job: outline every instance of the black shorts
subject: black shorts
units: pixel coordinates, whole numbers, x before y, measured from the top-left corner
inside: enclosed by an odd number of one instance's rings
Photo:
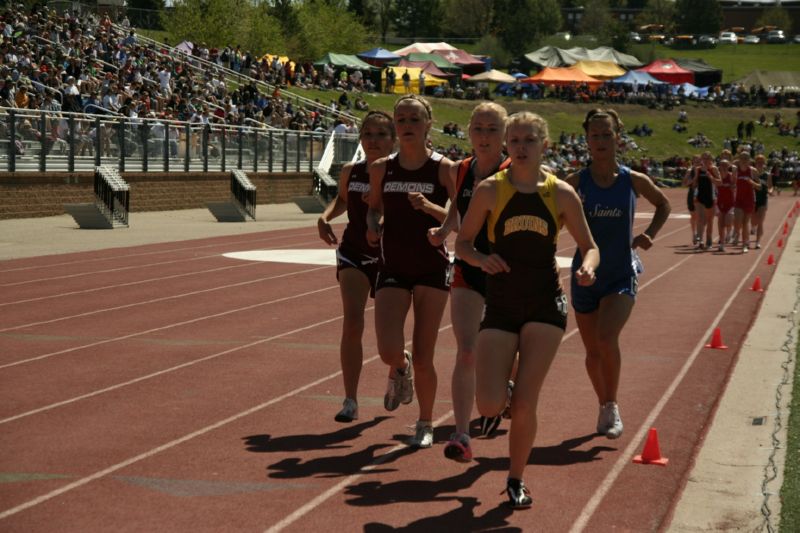
[[[379,257],[356,252],[343,247],[339,247],[336,252],[337,260],[337,280],[339,280],[339,272],[348,268],[354,268],[365,274],[370,284],[370,296],[374,297],[377,275],[379,268]]]
[[[692,212],[695,210],[694,201],[694,188],[690,187],[689,186],[687,193],[687,206],[689,211]]]
[[[449,292],[450,288],[450,273],[451,265],[449,264],[442,271],[419,274],[398,274],[383,270],[378,273],[376,284],[376,291],[388,287],[405,289],[412,293],[415,286],[425,286]]]
[[[552,300],[546,301],[539,299],[526,305],[511,305],[507,302],[499,302],[495,305],[488,302],[484,309],[484,316],[479,329],[496,329],[513,333],[519,334],[523,326],[528,323],[535,322],[549,324],[565,330],[567,322],[568,305],[566,295],[562,292],[558,292]]]
[[[472,290],[478,293],[485,298],[486,294],[486,273],[481,269],[465,263],[459,260],[453,266],[453,278],[451,284],[451,288],[464,288]]]

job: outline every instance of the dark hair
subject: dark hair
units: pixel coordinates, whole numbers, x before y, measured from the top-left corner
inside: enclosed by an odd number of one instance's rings
[[[386,122],[386,125],[390,132],[392,138],[394,139],[396,135],[393,118],[386,112],[377,110],[373,110],[368,112],[365,116],[362,121],[361,127],[363,127],[368,121],[373,120],[381,122]]]
[[[624,125],[617,112],[612,109],[595,108],[588,112],[582,125],[585,131],[588,132],[589,125],[591,121],[596,120],[607,119],[605,118],[611,119],[617,133],[621,131]]]

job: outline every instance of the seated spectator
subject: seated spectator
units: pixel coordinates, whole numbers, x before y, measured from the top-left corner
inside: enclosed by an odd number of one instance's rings
[[[351,103],[348,97],[347,92],[342,92],[338,100],[338,105],[339,109],[343,109],[350,110],[351,108]]]
[[[688,129],[686,126],[680,123],[675,123],[673,126],[673,130],[679,133],[683,133],[687,131]]]
[[[364,98],[359,95],[356,99],[355,102],[355,107],[357,110],[364,111],[368,111],[369,107],[368,103],[364,100]]]
[[[687,112],[683,109],[681,109],[678,116],[678,122],[681,123],[688,123],[688,120],[689,121]]]

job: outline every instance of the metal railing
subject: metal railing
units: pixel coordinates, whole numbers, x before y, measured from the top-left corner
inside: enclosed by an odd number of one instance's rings
[[[174,171],[230,171],[236,169],[255,172],[310,173],[316,168],[330,137],[329,133],[271,129],[250,125],[206,124],[172,121],[155,118],[127,118],[119,115],[54,112],[0,107],[0,168],[10,172],[91,171],[102,165],[111,165],[119,171],[167,172]],[[336,162],[348,162],[358,144],[357,137],[337,136],[336,145],[340,147],[333,157]]]

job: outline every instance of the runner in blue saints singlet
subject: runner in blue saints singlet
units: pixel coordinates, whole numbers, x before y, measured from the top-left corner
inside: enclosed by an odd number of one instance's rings
[[[567,177],[567,182],[575,187],[584,204],[583,209],[593,236],[599,247],[602,262],[597,271],[597,282],[592,286],[581,286],[573,281],[571,294],[577,322],[586,351],[586,368],[600,404],[596,431],[613,439],[622,435],[623,427],[617,403],[617,395],[621,365],[619,336],[633,308],[638,286],[637,275],[641,267],[635,248],[650,249],[657,233],[668,218],[670,207],[668,200],[648,176],[618,164],[616,154],[622,123],[615,111],[596,109],[588,113],[584,122],[591,159],[590,166]],[[637,195],[643,196],[655,206],[655,213],[647,228],[634,237],[634,215]],[[581,252],[577,250],[573,263],[573,271],[581,265]]]

